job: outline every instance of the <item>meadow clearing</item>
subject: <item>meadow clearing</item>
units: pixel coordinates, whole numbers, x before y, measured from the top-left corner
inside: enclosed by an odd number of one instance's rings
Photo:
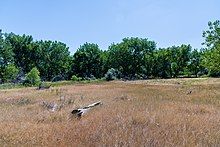
[[[37,90],[34,87],[30,88],[4,89],[0,90],[0,146],[96,146],[128,146],[132,147],[149,146],[220,146],[220,79],[216,78],[186,79],[167,79],[136,81],[117,81],[93,83],[68,85],[52,87],[46,90]],[[78,108],[97,101],[101,101],[102,105],[95,107],[80,119],[73,117],[70,112],[75,108]],[[61,107],[54,112],[44,105],[44,103],[51,104],[56,104]]]

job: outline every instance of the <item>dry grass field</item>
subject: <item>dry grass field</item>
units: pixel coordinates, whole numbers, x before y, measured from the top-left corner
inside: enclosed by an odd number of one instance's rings
[[[0,90],[0,146],[78,146],[128,146],[132,147],[149,146],[220,146],[220,79],[209,78],[207,79],[176,79],[158,80],[136,81],[119,81],[71,85],[56,87],[46,90],[36,90],[36,88],[25,88],[5,90]],[[102,105],[93,108],[80,119],[71,116],[71,111],[75,108],[79,108],[97,101],[102,101]],[[59,110],[53,112],[46,107],[43,103],[62,105]]]

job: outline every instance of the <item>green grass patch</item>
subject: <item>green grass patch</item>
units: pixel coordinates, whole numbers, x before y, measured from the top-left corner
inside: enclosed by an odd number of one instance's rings
[[[4,84],[0,84],[0,89],[12,89],[19,88],[23,88],[26,87],[22,84],[16,84],[10,83],[6,83]]]
[[[52,86],[53,87],[63,86],[68,85],[81,84],[96,83],[100,83],[106,81],[102,79],[97,79],[95,80],[87,80],[79,81],[75,81],[69,80],[71,81],[65,81],[51,82],[44,82],[47,84]]]
[[[50,82],[43,82],[47,85],[51,85],[53,87],[63,86],[68,85],[81,84],[96,83],[100,83],[106,81],[103,79],[98,79],[94,80],[90,80],[76,81],[66,81]],[[37,87],[35,86],[26,86],[22,84],[4,83],[6,84],[0,84],[0,90],[3,89],[14,89],[18,88],[33,87]]]

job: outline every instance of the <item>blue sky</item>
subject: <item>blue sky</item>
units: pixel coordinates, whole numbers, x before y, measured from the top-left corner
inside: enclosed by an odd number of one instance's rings
[[[5,0],[1,1],[0,10],[0,28],[5,32],[13,32],[17,34],[25,34],[32,35],[37,40],[57,40],[66,43],[70,48],[70,50],[73,54],[79,46],[86,42],[97,43],[101,49],[107,49],[110,44],[120,42],[125,37],[137,37],[148,38],[155,41],[158,47],[166,47],[174,45],[186,44],[190,44],[195,48],[202,48],[201,44],[203,40],[202,35],[202,31],[206,29],[208,21],[220,20],[220,0],[110,0],[106,1],[102,0],[22,0]]]

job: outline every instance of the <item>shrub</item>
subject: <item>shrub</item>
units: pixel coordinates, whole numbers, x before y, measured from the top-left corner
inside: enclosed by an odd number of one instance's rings
[[[39,77],[40,73],[36,67],[35,67],[27,74],[26,75],[24,84],[28,86],[32,86],[39,85],[41,81],[40,76]]]
[[[120,72],[117,70],[113,68],[109,69],[105,75],[105,79],[108,81],[114,80],[120,77]]]
[[[96,80],[96,77],[95,76],[91,74],[90,76],[90,80]]]
[[[209,70],[208,75],[208,76],[213,77],[220,77],[220,71]]]
[[[16,65],[11,64],[7,66],[4,73],[4,81],[9,82],[11,82],[16,79],[17,75],[18,75],[19,71],[15,66]]]
[[[83,79],[80,77],[75,76],[77,75],[73,75],[71,78],[72,81],[81,81]]]

